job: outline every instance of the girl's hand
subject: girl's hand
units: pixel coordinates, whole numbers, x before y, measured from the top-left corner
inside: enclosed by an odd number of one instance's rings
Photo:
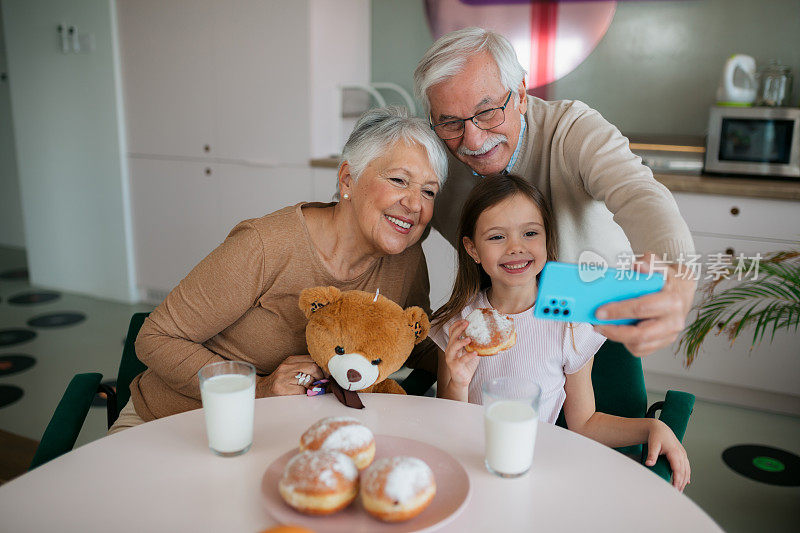
[[[465,331],[469,324],[467,320],[461,320],[453,324],[449,332],[449,341],[445,351],[445,361],[450,374],[450,381],[452,385],[465,388],[469,385],[476,370],[478,363],[478,355],[474,352],[465,351],[466,346],[470,344],[471,338],[464,336]]]
[[[670,428],[665,424],[659,420],[653,420],[654,423],[651,428],[648,438],[648,455],[645,464],[652,467],[656,462],[658,455],[665,454],[673,472],[672,483],[681,493],[690,481],[691,470],[687,454],[683,446],[678,440]]]
[[[309,355],[296,355],[287,357],[269,376],[257,377],[256,388],[256,398],[289,395],[296,395],[305,394],[307,389],[313,382],[324,378],[324,374],[320,368]],[[301,373],[306,374],[312,377],[306,379],[306,383],[300,384],[296,376]]]

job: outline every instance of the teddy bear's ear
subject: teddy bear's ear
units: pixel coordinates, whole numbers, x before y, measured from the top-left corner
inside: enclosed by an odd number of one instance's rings
[[[430,329],[430,322],[425,312],[420,307],[414,306],[406,309],[404,313],[407,319],[409,327],[412,329],[415,335],[415,344],[418,344],[426,338]]]
[[[300,293],[299,302],[299,307],[309,319],[314,312],[331,303],[341,298],[341,291],[332,285],[327,287],[316,287],[304,290]]]

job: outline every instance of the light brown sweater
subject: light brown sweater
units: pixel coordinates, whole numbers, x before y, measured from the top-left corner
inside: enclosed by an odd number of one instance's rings
[[[692,254],[694,250],[693,240],[670,192],[654,178],[650,169],[641,163],[641,159],[630,151],[628,140],[596,111],[579,101],[546,101],[530,96],[526,118],[527,124],[519,154],[511,171],[536,186],[549,201],[555,218],[559,240],[559,260],[576,263],[582,250],[591,250],[605,257],[610,264],[616,263],[618,254],[652,252],[674,261],[680,253]],[[436,200],[432,224],[452,245],[457,246],[457,227],[464,202],[479,178],[464,164],[450,155],[449,177]]]
[[[240,360],[254,364],[261,381],[288,356],[308,353],[305,337],[306,318],[298,307],[299,292],[306,288],[331,285],[343,290],[377,291],[404,307],[418,305],[430,314],[426,262],[419,242],[400,254],[383,256],[358,278],[342,281],[334,278],[322,264],[310,236],[301,210],[302,206],[326,207],[334,204],[299,204],[237,225],[222,244],[201,261],[169,294],[144,323],[136,341],[136,354],[149,368],[131,381],[131,395],[137,414],[146,421],[201,407],[197,371],[206,364],[224,360]],[[435,360],[436,346],[430,341],[419,344],[412,357]]]

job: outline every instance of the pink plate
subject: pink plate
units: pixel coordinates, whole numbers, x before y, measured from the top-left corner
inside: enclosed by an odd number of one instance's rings
[[[467,505],[471,492],[470,480],[463,466],[449,454],[439,448],[419,441],[396,436],[376,435],[376,459],[401,455],[416,457],[426,462],[433,472],[437,486],[436,495],[428,507],[418,516],[405,522],[387,523],[372,518],[363,508],[359,498],[346,509],[328,516],[318,517],[301,514],[285,504],[278,491],[278,484],[286,464],[299,450],[295,449],[283,454],[270,464],[262,478],[262,490],[268,512],[280,523],[303,526],[319,532],[344,533],[415,532],[432,531],[441,527],[455,519]]]

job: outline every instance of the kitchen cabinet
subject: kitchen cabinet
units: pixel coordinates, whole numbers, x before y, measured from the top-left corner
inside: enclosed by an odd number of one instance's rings
[[[208,155],[215,144],[211,107],[215,99],[213,77],[215,73],[210,60],[212,56],[213,0],[117,0],[117,9],[124,101],[127,129],[127,149],[129,153],[197,157]]]
[[[763,341],[751,349],[752,329],[746,330],[732,345],[726,335],[709,335],[692,367],[685,369],[683,352],[678,352],[678,342],[643,359],[643,363],[646,373],[656,375],[659,382],[669,383],[672,377],[691,381],[697,388],[688,390],[702,397],[708,397],[704,392],[704,383],[723,385],[728,396],[714,399],[746,404],[756,407],[793,411],[800,403],[800,353],[797,331],[784,331],[778,332],[770,343],[768,334]],[[697,254],[702,254],[701,262],[708,263],[710,254],[720,253],[752,257],[759,253],[764,256],[776,251],[800,248],[800,202],[682,193],[675,193],[675,199],[693,234]],[[765,397],[757,394],[737,395],[731,386],[767,393],[771,399],[770,406],[760,403]],[[798,399],[783,401],[774,399],[776,394]],[[701,301],[699,291],[694,301]],[[727,287],[736,282],[729,281]],[[724,389],[717,388],[715,394]]]
[[[138,288],[144,300],[157,302],[201,259],[220,243],[235,224],[305,200],[329,201],[336,188],[335,170],[319,173],[308,164],[312,151],[312,130],[320,140],[330,137],[329,128],[316,118],[339,110],[320,109],[333,95],[339,96],[338,84],[369,81],[369,0],[117,0],[121,66],[127,129],[127,144]]]
[[[310,168],[266,168],[235,164],[216,164],[215,168],[217,173],[215,183],[218,209],[217,216],[220,227],[231,229],[239,222],[246,219],[259,217],[290,205],[294,205],[300,202],[314,200],[312,173]]]
[[[213,56],[207,66],[214,88],[214,100],[208,114],[215,127],[215,145],[212,149],[215,156],[270,165],[284,164],[305,165],[310,155],[311,116],[309,102],[312,91],[309,66],[310,50],[309,2],[293,0],[227,0],[213,2]]]
[[[314,198],[311,170],[306,168],[286,169],[275,169],[234,164],[131,158],[130,163],[132,201],[136,207],[133,217],[137,281],[143,300],[159,302],[197,263],[222,242],[233,227],[242,220],[260,217],[283,207]],[[159,194],[151,194],[156,189]]]
[[[228,0],[224,3],[208,0],[118,0],[121,62],[128,130],[128,151],[137,154],[219,158],[250,161],[268,165],[283,163],[302,164],[307,160],[310,141],[308,3],[291,0]]]
[[[214,166],[202,162],[158,160],[130,158],[131,201],[134,206],[133,221],[137,280],[137,284],[144,300],[157,302],[189,272],[191,268],[224,239],[227,230],[219,223],[218,217],[220,202],[217,192],[219,188]]]
[[[700,235],[724,235],[730,238],[751,238],[800,243],[800,202],[699,194],[678,193],[674,195],[684,218],[693,234]]]

